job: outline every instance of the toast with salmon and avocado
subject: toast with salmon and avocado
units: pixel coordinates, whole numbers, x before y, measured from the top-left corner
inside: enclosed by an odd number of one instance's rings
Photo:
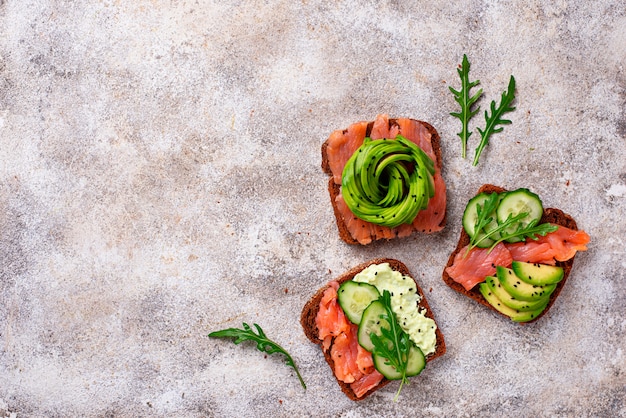
[[[509,191],[497,186],[487,184],[482,186],[466,206],[463,216],[461,233],[456,247],[451,254],[442,275],[443,281],[453,289],[492,309],[516,322],[525,323],[535,321],[547,313],[560,293],[570,274],[576,253],[587,249],[590,238],[588,234],[578,229],[576,222],[571,216],[556,208],[544,208],[540,197],[526,188]]]
[[[356,122],[345,129],[335,130],[322,145],[322,170],[330,176],[328,189],[340,236],[346,243],[365,245],[377,240],[409,236],[416,231],[431,233],[439,231],[445,226],[446,214],[446,187],[441,173],[442,159],[439,134],[429,123],[407,118],[392,119],[385,115],[380,115],[373,121]]]
[[[395,379],[401,382],[396,397],[409,378],[420,373],[428,362],[444,354],[446,350],[443,334],[435,322],[434,317],[423,292],[404,264],[397,260],[384,258],[372,260],[354,267],[318,290],[303,308],[300,321],[305,334],[312,342],[321,346],[325,359],[341,389],[351,400],[360,401]]]

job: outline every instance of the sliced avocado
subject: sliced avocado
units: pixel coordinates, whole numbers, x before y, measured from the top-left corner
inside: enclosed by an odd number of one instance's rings
[[[513,261],[512,265],[512,269],[521,280],[529,284],[541,286],[549,284],[554,284],[559,282],[563,279],[564,273],[562,267],[543,264],[521,262],[519,261]]]
[[[402,224],[412,224],[419,211],[427,208],[429,200],[435,194],[435,185],[433,176],[435,172],[435,163],[418,145],[398,134],[395,139],[386,139],[374,140],[365,138],[360,148],[347,160],[342,173],[342,195],[347,206],[354,215],[361,219],[374,224],[394,228]]]
[[[497,266],[497,276],[500,283],[507,292],[516,299],[520,300],[531,301],[531,302],[543,299],[551,294],[556,287],[556,284],[550,284],[542,286],[533,285],[525,282],[518,278],[514,271],[502,266]]]
[[[548,302],[544,303],[546,304],[541,305],[538,309],[531,311],[524,312],[520,312],[517,316],[511,318],[513,321],[518,322],[527,322],[536,318],[544,311],[547,306]]]
[[[501,313],[509,317],[516,322],[526,322],[535,318],[544,310],[547,305],[547,302],[539,307],[538,309],[531,311],[518,311],[503,304],[501,300],[492,292],[487,283],[484,282],[479,284],[479,290],[485,299],[497,310]]]
[[[493,276],[487,276],[485,280],[491,292],[506,306],[520,312],[525,312],[537,310],[548,302],[550,295],[548,294],[542,298],[536,301],[531,301],[519,300],[510,295],[502,286],[497,278]]]

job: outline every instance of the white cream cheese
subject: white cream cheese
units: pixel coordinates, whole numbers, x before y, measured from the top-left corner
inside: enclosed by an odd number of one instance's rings
[[[433,320],[425,316],[425,309],[419,310],[418,305],[421,299],[417,292],[416,285],[413,279],[392,269],[388,263],[371,265],[356,275],[352,281],[368,283],[376,287],[381,294],[386,290],[390,292],[392,309],[401,328],[408,334],[410,338],[422,351],[426,355],[435,352],[436,340],[436,325]]]

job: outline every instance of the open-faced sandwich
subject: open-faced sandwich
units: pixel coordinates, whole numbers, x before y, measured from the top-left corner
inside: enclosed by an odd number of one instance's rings
[[[568,278],[577,251],[584,251],[590,239],[588,234],[578,228],[574,219],[560,210],[553,208],[544,208],[541,200],[536,194],[525,188],[509,191],[493,185],[484,185],[479,189],[478,194],[469,201],[463,215],[463,226],[457,246],[450,256],[441,278],[453,289],[517,322],[532,322],[543,316],[553,304]]]
[[[441,175],[442,159],[438,132],[429,123],[407,118],[392,119],[380,114],[375,121],[354,123],[346,129],[334,131],[322,146],[322,169],[330,176],[328,188],[340,236],[348,244],[368,244],[376,240],[410,236],[415,231],[430,233],[439,231],[445,226],[446,204],[446,187]]]
[[[410,376],[418,375],[429,361],[444,354],[446,349],[443,335],[437,325],[423,293],[404,264],[395,259],[375,259],[351,269],[319,290],[304,307],[301,316],[301,323],[306,335],[312,342],[321,346],[325,358],[343,392],[352,400],[361,400],[394,380],[401,380],[398,394]]]

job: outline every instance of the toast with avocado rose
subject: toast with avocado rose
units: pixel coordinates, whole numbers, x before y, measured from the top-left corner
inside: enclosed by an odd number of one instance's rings
[[[446,187],[441,173],[442,159],[439,135],[433,126],[425,122],[407,118],[390,118],[386,115],[380,115],[373,121],[356,122],[347,128],[334,131],[322,145],[322,170],[329,175],[328,189],[340,237],[345,243],[366,245],[377,240],[391,239],[409,236],[415,232],[434,233],[444,228],[446,219]]]

